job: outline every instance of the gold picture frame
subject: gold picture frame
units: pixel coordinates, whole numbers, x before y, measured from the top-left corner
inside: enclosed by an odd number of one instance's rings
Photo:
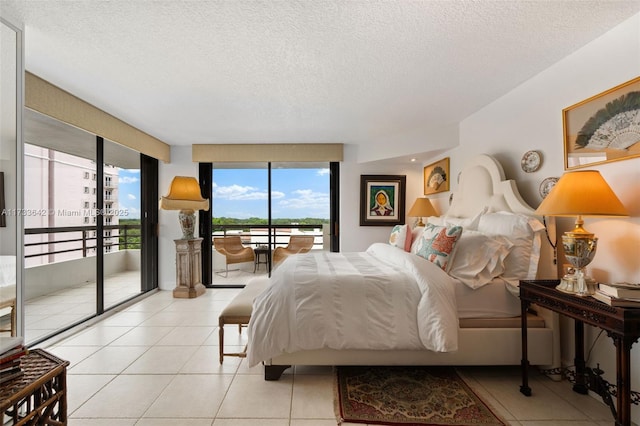
[[[569,107],[563,110],[564,158],[564,168],[568,170],[632,158],[640,156],[640,76]]]
[[[450,179],[450,174],[449,169],[450,161],[449,156],[443,159],[424,167],[423,173],[424,195],[428,195],[443,192],[449,191],[450,187],[449,183]]]

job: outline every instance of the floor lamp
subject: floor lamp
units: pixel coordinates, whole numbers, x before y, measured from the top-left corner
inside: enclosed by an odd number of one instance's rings
[[[198,181],[194,177],[176,176],[171,183],[168,194],[160,199],[160,207],[165,210],[179,210],[178,216],[183,235],[181,239],[174,240],[176,247],[176,287],[173,292],[173,296],[177,298],[193,298],[197,297],[205,292],[205,288],[201,281],[201,248],[202,238],[195,238],[194,234],[195,222],[195,210],[209,210],[209,200],[202,197]]]

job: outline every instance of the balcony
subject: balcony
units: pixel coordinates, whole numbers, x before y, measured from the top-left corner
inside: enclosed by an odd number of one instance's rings
[[[57,332],[94,316],[96,312],[96,270],[97,228],[93,226],[78,226],[74,227],[38,228],[25,229],[25,262],[24,283],[25,339],[27,343],[36,342]],[[140,225],[121,224],[103,227],[108,232],[103,238],[103,246],[112,251],[104,254],[104,305],[107,309],[141,294],[140,259]],[[314,250],[328,249],[328,225],[279,225],[273,227],[272,236],[273,246],[286,246],[291,235],[298,234],[315,235]],[[268,234],[265,225],[233,225],[215,226],[212,236],[240,235],[244,244],[253,247],[267,244]],[[264,264],[253,274],[254,263],[240,264],[241,269],[230,273],[226,279],[214,273],[214,285],[233,284],[244,284],[250,279],[267,271]],[[214,249],[213,270],[224,268],[224,259]]]

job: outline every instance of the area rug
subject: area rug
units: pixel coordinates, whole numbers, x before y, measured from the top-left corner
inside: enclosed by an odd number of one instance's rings
[[[503,426],[508,424],[496,415],[492,409],[473,392],[452,367],[349,367],[336,367],[336,414],[339,424],[343,422],[391,425],[445,425],[449,426],[476,425]]]

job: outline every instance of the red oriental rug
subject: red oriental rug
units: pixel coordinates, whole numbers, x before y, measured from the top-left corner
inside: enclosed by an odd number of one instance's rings
[[[391,425],[431,425],[466,426],[470,425],[503,426],[507,424],[465,383],[452,367],[372,367],[350,366],[336,368],[337,387],[336,392],[336,414],[339,423],[344,422]]]

